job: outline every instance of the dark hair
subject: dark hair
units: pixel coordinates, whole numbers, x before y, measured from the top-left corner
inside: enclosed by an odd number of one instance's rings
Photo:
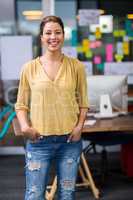
[[[63,22],[61,18],[57,16],[51,15],[52,16],[47,16],[43,18],[40,24],[40,35],[43,35],[43,29],[46,23],[51,22],[58,23],[61,27],[64,35],[64,26]]]

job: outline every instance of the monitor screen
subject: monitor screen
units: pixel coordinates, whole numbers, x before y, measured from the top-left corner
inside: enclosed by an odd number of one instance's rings
[[[90,111],[99,112],[100,108],[100,99],[101,95],[106,94],[108,94],[110,98],[112,107],[113,110],[118,111],[126,111],[127,113],[128,107],[128,97],[127,95],[128,91],[127,76],[123,75],[94,75],[90,76],[87,76],[88,93],[88,97],[90,106]]]

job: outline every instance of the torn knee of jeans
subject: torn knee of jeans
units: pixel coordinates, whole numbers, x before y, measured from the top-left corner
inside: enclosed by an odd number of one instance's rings
[[[33,197],[38,199],[38,197],[40,193],[40,192],[36,186],[34,185],[30,188],[29,193],[30,196],[34,195],[35,196]]]
[[[67,161],[68,164],[72,164],[74,160],[73,158],[68,158]]]
[[[31,159],[32,156],[30,152],[27,152],[27,158]]]
[[[62,180],[61,184],[63,188],[64,189],[69,190],[73,190],[75,185],[75,182],[71,180]]]
[[[31,192],[36,193],[37,191],[36,185],[35,187],[34,184],[31,188]]]
[[[41,167],[41,163],[38,161],[29,161],[27,164],[29,170],[34,171],[35,170],[39,170]]]
[[[68,158],[67,160],[67,164],[71,164],[76,161],[78,164],[80,160],[80,155],[76,160],[73,158]]]

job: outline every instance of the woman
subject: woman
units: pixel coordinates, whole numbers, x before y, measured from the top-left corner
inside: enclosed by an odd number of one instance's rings
[[[56,16],[48,16],[42,19],[40,26],[40,35],[42,44],[45,48],[45,53],[41,56],[25,64],[22,70],[20,80],[17,101],[15,107],[17,115],[23,134],[27,137],[26,148],[26,189],[25,200],[44,200],[44,196],[48,180],[48,174],[51,162],[54,158],[56,165],[58,196],[58,200],[74,200],[75,192],[75,185],[78,166],[82,149],[81,134],[88,107],[86,78],[85,75],[84,66],[76,59],[65,56],[61,51],[64,40],[64,26],[62,20]]]

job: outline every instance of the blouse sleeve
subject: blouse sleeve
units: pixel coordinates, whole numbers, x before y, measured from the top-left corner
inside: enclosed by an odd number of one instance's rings
[[[76,89],[78,103],[79,105],[79,107],[85,108],[89,108],[88,96],[87,89],[87,81],[85,69],[84,65],[80,62],[78,63],[77,72],[77,91]]]
[[[27,76],[26,69],[25,65],[22,69],[20,76],[19,86],[18,88],[17,101],[15,105],[15,110],[24,110],[29,111],[29,106],[30,92],[30,88],[28,79]]]

